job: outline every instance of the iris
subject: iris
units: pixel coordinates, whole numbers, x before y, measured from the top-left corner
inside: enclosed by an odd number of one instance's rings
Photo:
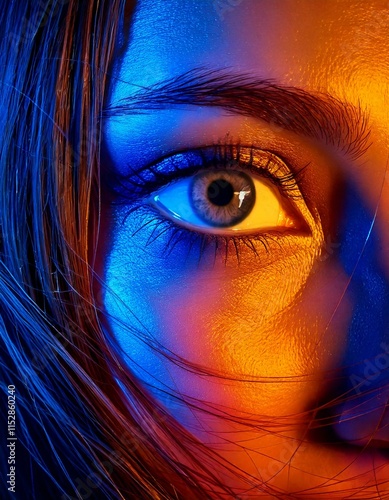
[[[190,188],[190,198],[193,209],[198,217],[208,224],[218,227],[227,227],[237,224],[246,218],[251,211],[255,203],[255,188],[253,182],[249,176],[243,172],[239,171],[224,172],[214,171],[209,172],[201,172],[194,176]]]

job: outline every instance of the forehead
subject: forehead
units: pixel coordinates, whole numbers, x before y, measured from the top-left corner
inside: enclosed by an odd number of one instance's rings
[[[134,83],[151,84],[199,66],[230,67],[246,72],[255,72],[266,78],[274,78],[281,83],[318,87],[334,85],[339,77],[344,82],[344,72],[363,72],[365,79],[374,72],[388,72],[388,48],[389,4],[388,0],[359,1],[355,0],[329,0],[325,2],[309,0],[181,0],[138,0],[131,30],[130,43],[126,48],[121,73],[125,73]]]

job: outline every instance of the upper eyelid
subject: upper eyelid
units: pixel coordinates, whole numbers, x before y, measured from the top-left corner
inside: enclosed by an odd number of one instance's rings
[[[189,175],[200,168],[212,168],[212,162],[218,166],[227,160],[220,155],[230,154],[228,161],[241,162],[237,165],[233,165],[233,169],[240,166],[247,167],[252,161],[252,173],[261,175],[271,170],[267,167],[256,165],[254,161],[254,155],[258,155],[262,153],[268,156],[268,163],[276,163],[281,167],[285,167],[287,173],[297,180],[307,165],[297,168],[293,168],[278,152],[253,146],[244,146],[239,143],[235,144],[230,143],[228,144],[215,144],[194,148],[178,150],[173,153],[169,153],[136,170],[131,171],[127,176],[120,175],[120,179],[133,185],[139,182],[148,183],[152,183],[154,175],[163,178],[164,176],[167,182],[171,181],[173,177],[180,173],[184,176]],[[214,156],[207,159],[207,153],[213,152]],[[251,158],[247,161],[248,152]],[[234,154],[238,155],[238,159],[233,157]],[[225,164],[221,166],[225,169]],[[241,159],[242,154],[245,158]]]
[[[197,173],[204,168],[216,168],[210,163],[215,162],[218,168],[225,170],[223,154],[237,155],[239,159],[232,157],[238,163],[231,168],[246,171],[257,177],[265,178],[275,185],[280,194],[291,201],[304,200],[304,196],[300,188],[300,181],[304,175],[306,165],[295,169],[277,153],[258,147],[230,143],[228,144],[214,144],[197,148],[192,148],[171,153],[125,176],[119,174],[115,180],[115,173],[105,184],[107,191],[113,193],[114,197],[109,202],[114,205],[121,204],[142,205],[142,200],[166,185]],[[258,158],[263,153],[263,166],[258,166]],[[207,158],[207,154],[213,153],[213,157]],[[246,160],[249,156],[252,165]],[[114,184],[112,189],[112,179]]]
[[[210,163],[206,156],[205,151],[219,147],[223,148],[238,148],[242,150],[251,150],[259,153],[262,152],[271,156],[288,166],[288,170],[292,172],[297,176],[300,171],[304,169],[306,165],[302,168],[291,165],[287,158],[285,158],[279,152],[269,148],[264,148],[251,145],[244,145],[239,142],[235,144],[231,143],[226,144],[218,143],[208,144],[198,147],[185,148],[169,152],[158,158],[135,170],[130,168],[130,165],[126,170],[130,173],[126,175],[118,174],[121,180],[126,181],[133,179],[142,179],[144,176],[146,181],[148,173],[156,172],[162,175],[167,174],[169,169],[172,165],[174,161],[179,159],[182,161],[176,163],[177,168],[170,169],[172,173],[184,172],[188,169],[183,165],[189,163],[191,156],[195,158],[192,165],[199,164],[199,159],[203,164]],[[165,164],[168,168],[164,169]]]

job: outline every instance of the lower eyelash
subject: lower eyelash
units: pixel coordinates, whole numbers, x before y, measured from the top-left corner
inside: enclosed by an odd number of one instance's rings
[[[132,237],[145,229],[152,230],[144,246],[148,247],[164,236],[168,235],[162,255],[166,258],[170,256],[177,244],[183,241],[189,246],[187,253],[184,259],[188,259],[193,251],[194,247],[198,248],[198,255],[197,259],[199,265],[207,250],[208,251],[214,246],[214,263],[220,254],[225,265],[232,254],[240,265],[241,261],[241,254],[242,248],[250,250],[257,258],[261,258],[253,242],[260,242],[268,255],[269,251],[269,244],[273,242],[281,246],[277,238],[277,233],[272,234],[266,233],[254,235],[248,235],[230,236],[201,233],[193,230],[188,230],[168,219],[163,218],[159,213],[155,213],[153,218],[142,224],[137,230],[132,233]]]

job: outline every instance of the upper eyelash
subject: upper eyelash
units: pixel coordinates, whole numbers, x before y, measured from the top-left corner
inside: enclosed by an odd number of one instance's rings
[[[239,143],[235,144],[231,143],[223,144],[218,143],[211,146],[205,146],[201,148],[178,151],[163,158],[126,176],[114,179],[115,186],[113,190],[115,194],[115,203],[136,201],[137,198],[146,196],[174,180],[178,177],[183,178],[191,176],[203,169],[211,168],[215,169],[238,168],[248,171],[255,176],[261,176],[266,178],[280,189],[281,193],[292,199],[298,199],[302,197],[299,185],[308,164],[296,171],[289,168],[287,173],[280,173],[281,168],[288,164],[278,154],[252,146],[244,147]],[[254,157],[260,153],[268,156],[268,162],[258,167]],[[249,153],[249,161],[241,161],[242,150]],[[190,156],[196,156],[194,160],[190,161]]]

